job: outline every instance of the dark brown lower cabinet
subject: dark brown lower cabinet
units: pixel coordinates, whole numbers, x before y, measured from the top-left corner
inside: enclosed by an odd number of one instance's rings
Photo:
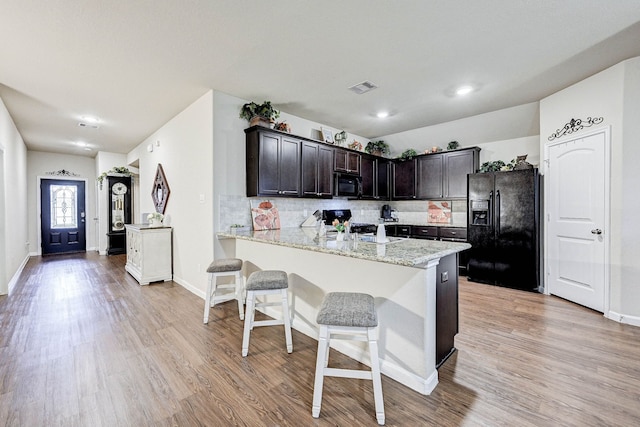
[[[436,270],[436,368],[439,368],[455,350],[455,344],[454,339],[459,330],[458,315],[458,254],[453,254],[448,256],[441,258]]]

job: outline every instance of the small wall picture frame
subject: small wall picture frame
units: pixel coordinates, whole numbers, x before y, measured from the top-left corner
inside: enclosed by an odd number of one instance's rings
[[[323,128],[321,128],[321,132],[323,141],[330,144],[334,144],[333,134],[331,130]]]

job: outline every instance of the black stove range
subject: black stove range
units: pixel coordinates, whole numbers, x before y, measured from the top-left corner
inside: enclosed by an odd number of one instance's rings
[[[377,226],[373,224],[367,223],[353,223],[351,224],[350,225],[350,231],[353,233],[365,234],[368,233],[376,233],[377,231]]]
[[[337,219],[341,222],[347,221],[352,218],[352,214],[350,209],[342,209],[338,210],[322,210],[322,218],[326,225],[332,225],[333,220]],[[350,231],[353,233],[358,233],[362,234],[367,233],[374,233],[377,231],[377,227],[375,224],[365,223],[350,223]]]

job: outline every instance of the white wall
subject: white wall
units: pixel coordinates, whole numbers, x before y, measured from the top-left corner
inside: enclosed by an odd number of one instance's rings
[[[538,150],[524,151],[532,149],[530,140],[524,138],[539,136],[539,104],[535,102],[449,122],[379,137],[390,145],[392,158],[400,155],[404,150],[412,148],[420,152],[435,146],[445,149],[449,141],[458,141],[462,147],[480,146],[494,152],[489,157],[488,152],[481,152],[481,161],[503,160],[508,163],[514,156],[510,153],[529,154],[528,161],[533,164],[532,159],[539,158]],[[513,148],[497,149],[498,145],[502,144],[515,147]],[[512,156],[510,157],[492,157],[497,156]]]
[[[539,149],[540,139],[539,135],[529,136],[507,140],[497,141],[475,144],[481,148],[480,155],[480,164],[491,161],[502,160],[507,163],[521,155],[527,155],[526,161],[537,167],[540,163]]]
[[[611,245],[611,268],[610,311],[623,315],[640,317],[640,292],[638,282],[640,275],[640,249],[638,241],[640,227],[637,222],[638,212],[638,193],[640,154],[638,143],[640,132],[638,125],[640,86],[638,73],[640,58],[635,58],[612,67],[540,101],[540,151],[543,152],[550,136],[572,119],[585,119],[589,117],[604,117],[604,122],[597,126],[611,126],[611,175],[610,192],[611,222],[608,228]]]
[[[170,189],[170,193],[165,213],[165,224],[173,227],[173,269],[175,281],[198,295],[203,296],[206,288],[206,269],[213,258],[213,183],[213,92],[209,91],[151,135],[127,155],[127,164],[137,164],[139,169],[139,212],[155,212],[151,194],[158,163],[162,165]],[[151,153],[147,148],[150,144],[154,147]]]
[[[92,219],[96,216],[95,205],[95,180],[96,174],[94,160],[88,157],[50,153],[35,151],[28,151],[27,156],[28,184],[28,214],[30,255],[41,255],[40,238],[39,196],[38,187],[40,183],[38,178],[63,179],[67,177],[51,175],[47,173],[65,170],[78,175],[71,179],[86,179],[85,197],[86,227],[85,231],[86,237],[86,250],[96,250],[96,222]]]
[[[640,216],[640,200],[638,188],[640,180],[640,58],[636,58],[625,63],[623,111],[623,163],[622,176],[623,188],[622,192],[621,243],[622,248],[621,265],[621,289],[620,312],[640,316],[640,226],[637,221]]]
[[[8,293],[15,282],[17,276],[28,259],[29,250],[28,229],[27,178],[27,151],[23,140],[1,98],[0,101],[0,160],[1,174],[0,183],[0,295]]]

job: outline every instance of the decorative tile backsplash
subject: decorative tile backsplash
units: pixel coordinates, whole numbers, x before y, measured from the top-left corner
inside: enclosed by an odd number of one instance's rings
[[[248,226],[252,225],[251,210],[251,201],[257,202],[269,200],[279,209],[281,228],[299,227],[302,222],[316,210],[335,209],[352,209],[352,221],[363,223],[378,223],[380,216],[380,210],[383,204],[388,204],[397,211],[399,223],[421,225],[429,224],[428,219],[428,201],[367,201],[340,199],[305,199],[283,198],[251,198],[235,195],[222,195],[219,199],[216,215],[218,219],[217,231],[228,231],[232,224],[238,224]],[[451,226],[466,227],[467,217],[467,204],[465,200],[453,200],[451,204]]]

